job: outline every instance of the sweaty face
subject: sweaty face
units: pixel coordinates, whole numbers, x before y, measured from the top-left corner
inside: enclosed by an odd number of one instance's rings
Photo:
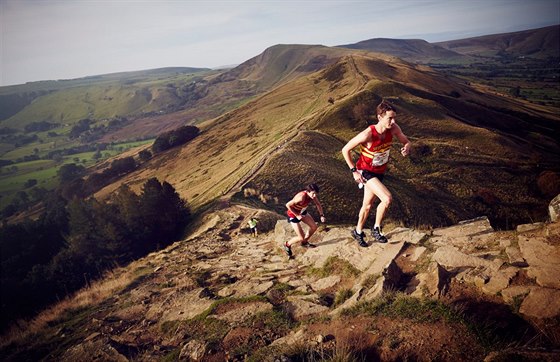
[[[390,129],[395,122],[396,120],[396,112],[392,111],[387,111],[382,115],[378,115],[379,124],[384,127]]]

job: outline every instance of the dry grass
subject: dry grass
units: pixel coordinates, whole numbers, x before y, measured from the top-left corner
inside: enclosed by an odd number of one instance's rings
[[[0,347],[4,347],[16,340],[23,340],[28,336],[39,332],[52,322],[58,320],[63,316],[70,311],[77,310],[97,305],[114,295],[118,291],[122,290],[133,283],[139,278],[150,273],[152,268],[139,266],[135,268],[133,264],[127,268],[107,272],[102,279],[91,283],[74,294],[55,304],[40,313],[30,321],[22,320],[17,321],[0,339]]]

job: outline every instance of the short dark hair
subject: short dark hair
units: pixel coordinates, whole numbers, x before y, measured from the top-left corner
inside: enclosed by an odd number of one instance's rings
[[[306,188],[306,191],[310,192],[315,191],[317,193],[319,193],[319,189],[320,190],[318,185],[314,183],[310,183]]]
[[[396,110],[394,106],[387,102],[388,101],[383,100],[377,107],[376,109],[377,115],[382,115],[389,111],[393,111],[396,112]]]

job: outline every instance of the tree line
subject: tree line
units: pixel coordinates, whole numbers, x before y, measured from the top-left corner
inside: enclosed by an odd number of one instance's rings
[[[54,302],[76,291],[91,280],[98,278],[107,270],[117,265],[122,265],[165,246],[178,239],[191,218],[189,206],[169,183],[152,178],[145,182],[139,195],[126,186],[119,188],[110,200],[102,202],[92,198],[83,199],[76,197],[68,201],[59,192],[51,193],[45,201],[45,211],[38,220],[11,225],[4,225],[0,230],[1,270],[0,280],[1,312],[0,328],[4,328],[17,318],[28,317]]]

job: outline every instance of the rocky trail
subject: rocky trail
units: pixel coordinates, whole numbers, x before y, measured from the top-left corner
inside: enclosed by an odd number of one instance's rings
[[[288,259],[280,245],[294,233],[287,222],[277,214],[236,206],[230,206],[206,216],[187,238],[118,270],[98,285],[128,275],[127,284],[97,302],[68,311],[23,342],[13,342],[2,349],[8,361],[33,356],[46,360],[150,361],[157,360],[230,361],[242,360],[267,361],[348,360],[479,360],[498,361],[519,358],[530,360],[558,360],[560,356],[560,222],[520,225],[516,231],[494,231],[486,217],[467,221],[451,227],[429,230],[397,228],[386,233],[388,244],[371,243],[367,248],[360,247],[350,236],[351,227],[329,227],[322,225],[312,239],[317,248],[293,247],[295,258]],[[254,214],[259,220],[260,235],[255,238],[248,233],[246,221]]]

